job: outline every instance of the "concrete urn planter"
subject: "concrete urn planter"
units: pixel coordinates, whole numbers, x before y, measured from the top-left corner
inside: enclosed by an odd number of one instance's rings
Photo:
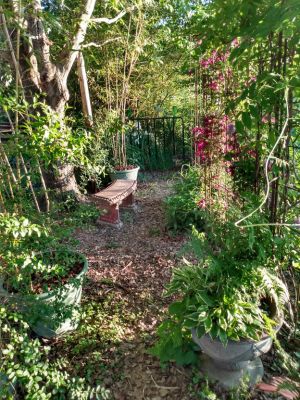
[[[120,170],[114,170],[110,175],[110,176],[113,182],[114,181],[118,179],[125,180],[131,180],[136,181],[138,176],[138,174],[140,167],[136,167],[136,168]]]
[[[226,348],[219,339],[212,339],[209,335],[205,334],[200,339],[197,335],[196,330],[192,329],[192,335],[193,341],[199,346],[203,353],[201,357],[201,369],[210,379],[218,381],[227,388],[232,388],[238,386],[241,380],[246,378],[251,386],[260,381],[264,373],[263,365],[260,356],[268,352],[271,348],[273,340],[270,336],[266,335],[262,337],[260,341],[247,340],[233,341],[229,340]],[[277,332],[282,325],[282,323],[277,326]]]

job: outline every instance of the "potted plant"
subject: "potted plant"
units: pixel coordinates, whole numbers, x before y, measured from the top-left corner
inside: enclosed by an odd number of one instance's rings
[[[137,180],[138,174],[140,168],[139,166],[131,165],[125,165],[127,166],[122,165],[119,165],[115,166],[113,171],[110,174],[111,178],[113,181],[118,179],[129,180]]]
[[[64,246],[51,236],[49,232],[44,226],[31,223],[27,218],[9,214],[0,214],[0,239],[1,243],[0,256],[0,295],[17,307],[36,334],[47,338],[51,338],[76,328],[78,321],[78,307],[81,299],[82,287],[82,282],[88,268],[88,263],[84,256]]]
[[[112,149],[114,164],[111,168],[110,176],[113,181],[117,179],[133,180],[137,180],[138,174],[140,167],[131,163],[128,163],[126,148],[126,134],[128,130],[133,129],[128,122],[127,124],[119,118],[117,114],[112,113],[108,118],[109,123],[109,127],[108,131],[110,132],[112,140]]]
[[[276,274],[263,267],[254,267],[246,262],[239,265],[240,271],[233,275],[223,274],[216,267],[218,261],[212,259],[196,266],[192,265],[175,271],[168,290],[168,295],[181,294],[181,300],[172,304],[170,310],[172,316],[179,319],[183,328],[191,330],[194,342],[198,345],[206,357],[202,358],[202,368],[212,379],[221,381],[225,386],[232,387],[237,385],[239,381],[245,374],[249,375],[250,383],[254,383],[263,376],[263,368],[259,356],[270,350],[274,336],[281,326],[283,318],[283,309],[286,299],[286,289],[284,283],[278,278]]]
[[[201,368],[211,378],[219,381],[227,387],[237,386],[242,378],[247,375],[250,380],[249,384],[253,384],[263,376],[263,368],[259,356],[270,350],[273,340],[283,321],[283,310],[288,298],[287,288],[278,275],[276,255],[272,257],[272,249],[279,251],[281,247],[279,237],[275,248],[270,228],[265,226],[247,231],[235,227],[231,213],[236,216],[236,209],[229,208],[226,220],[217,219],[212,211],[206,221],[206,233],[199,233],[194,229],[191,245],[198,258],[196,265],[186,262],[187,266],[175,270],[171,281],[167,289],[167,295],[180,298],[169,306],[170,319],[159,328],[160,340],[151,352],[161,357],[167,352],[173,359],[175,351],[170,350],[174,345],[178,355],[186,338],[192,338],[202,351]],[[190,342],[189,351],[194,347]],[[187,361],[194,360],[190,355]],[[257,216],[262,220],[264,216]],[[184,360],[183,354],[180,359]]]

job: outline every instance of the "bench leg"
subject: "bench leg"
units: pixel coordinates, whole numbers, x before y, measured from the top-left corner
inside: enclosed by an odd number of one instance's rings
[[[134,201],[134,196],[132,192],[128,197],[123,200],[121,204],[121,208],[130,209],[135,211],[137,207]]]
[[[119,210],[119,206],[118,204],[116,205],[106,205],[102,208],[106,211],[105,214],[101,215],[98,220],[99,223],[103,223],[109,225],[117,227],[121,227],[122,226],[122,222],[120,221]]]

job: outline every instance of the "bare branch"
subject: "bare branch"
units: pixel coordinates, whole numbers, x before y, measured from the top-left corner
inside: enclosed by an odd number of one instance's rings
[[[17,23],[19,30],[20,28],[25,29],[25,21],[21,14],[20,9],[20,1],[18,0],[12,0],[11,3],[12,7],[12,11],[14,12],[15,19]]]
[[[122,11],[113,18],[91,18],[93,12],[95,7],[96,0],[87,0],[84,10],[81,16],[78,30],[73,39],[70,53],[68,55],[64,64],[63,71],[63,78],[66,83],[67,79],[70,71],[77,57],[78,53],[82,47],[82,44],[85,38],[87,30],[88,25],[90,22],[112,24],[116,22],[122,18],[125,14],[134,8],[130,8]],[[97,45],[93,47],[98,47]]]
[[[3,11],[0,6],[1,17],[3,29],[6,39],[6,43],[9,50],[11,62],[16,71],[16,77],[20,87],[23,89],[24,87],[21,76],[27,76],[32,83],[34,87],[39,88],[40,79],[40,75],[38,69],[37,60],[32,49],[32,45],[31,41],[25,42],[22,44],[26,43],[26,51],[24,51],[24,55],[26,53],[27,60],[26,65],[29,60],[31,68],[27,68],[22,71],[21,66],[19,60],[19,48],[17,48],[17,56],[15,53],[12,42],[11,37],[13,30],[9,33],[8,29],[5,16]],[[17,32],[17,36],[19,36],[19,29],[25,29],[25,22],[19,12],[17,1],[13,0],[12,3],[12,10],[14,14],[14,20],[17,21],[18,27]],[[19,42],[19,37],[16,41]],[[17,47],[19,47],[18,44],[17,42]]]
[[[97,23],[101,23],[112,24],[116,22],[122,18],[128,11],[131,11],[131,9],[127,10],[124,10],[119,13],[116,17],[110,19],[110,18],[103,17],[101,18],[93,18],[92,17],[91,22]]]
[[[21,153],[20,155],[19,155],[22,166],[25,173],[28,184],[32,193],[33,199],[37,210],[40,214],[40,209],[39,205],[31,179],[30,175],[27,168],[26,164],[22,155]],[[13,134],[16,135],[16,133],[14,125],[12,121],[8,112],[7,110],[6,113],[6,114],[10,124]],[[13,182],[17,183],[17,179]],[[1,145],[3,148],[2,144]]]
[[[82,53],[78,53],[77,61],[78,75],[80,87],[81,96],[84,116],[85,116],[85,121],[87,126],[90,127],[93,125],[93,119],[91,103],[90,98],[89,89],[84,59]]]
[[[37,160],[38,169],[40,176],[43,189],[45,197],[46,207],[46,212],[49,212],[50,210],[50,201],[48,193],[46,184],[42,170],[41,166],[39,162],[39,160]]]
[[[91,47],[100,48],[104,46],[109,43],[122,39],[122,37],[114,37],[116,38],[111,38],[101,43],[89,42],[91,43],[84,44],[83,43],[82,48],[87,48]]]

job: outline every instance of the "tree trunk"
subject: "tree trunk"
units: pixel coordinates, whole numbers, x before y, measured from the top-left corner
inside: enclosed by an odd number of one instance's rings
[[[84,197],[80,192],[74,173],[74,166],[64,160],[60,160],[45,173],[46,179],[46,183],[48,187],[57,193],[72,193],[78,200],[82,200]],[[53,111],[54,112],[60,114],[62,129],[64,129],[65,108],[69,99],[69,92],[66,84],[64,85],[60,79],[60,75],[56,73],[54,79],[49,83],[43,87],[43,92],[46,93],[46,101]]]
[[[26,70],[26,58],[20,58],[20,69],[23,71],[22,76],[26,78],[27,87],[24,93],[27,100],[31,103],[35,94],[39,93],[44,95],[46,104],[56,113],[60,116],[62,129],[64,129],[65,108],[69,99],[69,91],[67,87],[67,83],[63,81],[61,72],[59,71],[57,67],[53,66],[49,74],[40,75],[38,79],[35,80],[35,85],[33,85],[33,78],[32,69]],[[80,201],[84,196],[81,195],[74,173],[74,168],[71,164],[67,163],[63,160],[59,160],[56,164],[48,168],[48,170],[44,172],[46,184],[49,189],[58,194],[65,192],[71,193]],[[27,84],[31,81],[31,85]]]
[[[64,193],[69,193],[73,195],[78,200],[82,200],[86,197],[81,194],[77,184],[74,172],[74,168],[71,164],[61,161],[55,165],[45,171],[44,170],[44,175],[47,187],[53,191],[59,196]]]
[[[21,1],[11,0],[9,4],[8,17],[10,23],[6,24],[6,17],[3,9],[0,4],[0,17],[10,52],[12,68],[16,70],[19,80],[18,84],[22,87],[24,97],[30,104],[36,94],[43,96],[47,105],[56,113],[60,114],[63,128],[65,107],[69,99],[69,94],[67,83],[69,74],[81,48],[96,4],[96,0],[86,0],[82,1],[80,17],[74,19],[76,23],[75,33],[66,43],[54,62],[51,52],[51,41],[44,26],[42,0],[32,0],[28,2],[27,7],[21,7]],[[74,167],[63,160],[59,160],[49,171],[45,171],[45,180],[49,188],[61,192],[73,192],[77,198],[82,198],[75,178]],[[114,18],[95,18],[93,23],[103,23],[110,24],[116,22],[125,15],[127,11],[123,10]],[[15,55],[16,49],[13,44],[16,33],[20,27],[21,37],[16,41],[20,46],[17,59]],[[16,20],[18,27],[16,31]]]

